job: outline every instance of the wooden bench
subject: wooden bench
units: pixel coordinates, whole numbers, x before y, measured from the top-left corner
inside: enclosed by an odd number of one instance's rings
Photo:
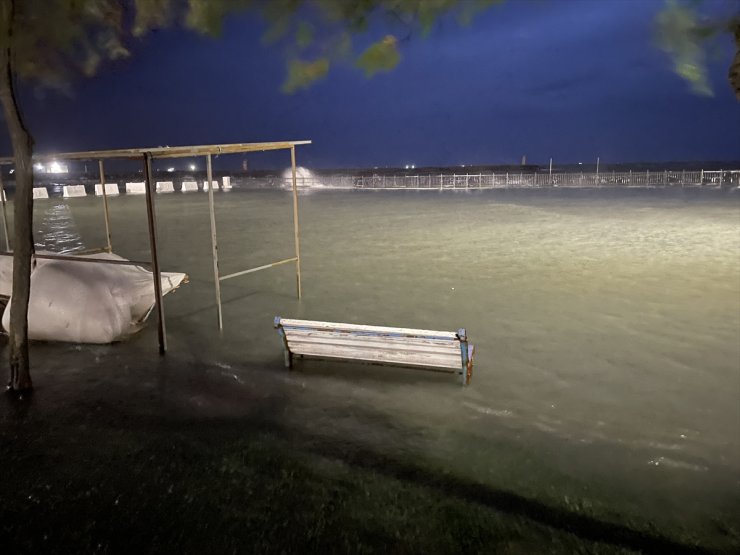
[[[474,347],[468,344],[465,328],[452,332],[361,325],[280,318],[276,317],[273,324],[282,338],[284,348],[285,366],[292,369],[294,356],[326,359],[353,360],[374,364],[409,366],[421,369],[457,373],[463,385],[469,385],[472,374]]]

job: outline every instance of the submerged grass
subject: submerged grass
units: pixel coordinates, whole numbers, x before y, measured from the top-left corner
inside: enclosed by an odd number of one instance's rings
[[[0,442],[4,470],[0,475],[0,532],[7,553],[170,552],[195,553],[541,553],[709,553],[690,532],[680,531],[670,538],[647,523],[608,522],[593,513],[588,502],[568,498],[558,507],[466,479],[418,456],[384,452],[360,439],[316,434],[283,423],[275,393],[252,391],[244,399],[253,406],[241,417],[208,416],[182,410],[153,396],[143,371],[127,386],[104,386],[105,379],[58,382],[45,372],[41,388],[23,403],[5,396],[1,401]],[[719,550],[738,545],[736,532],[727,529]],[[55,388],[78,387],[73,396],[60,396]]]
[[[141,552],[362,553],[385,552],[409,553],[510,552],[622,552],[621,548],[584,541],[575,534],[552,529],[518,515],[510,515],[471,500],[451,496],[435,488],[385,474],[382,469],[360,468],[336,458],[315,454],[274,433],[253,431],[238,439],[234,431],[200,426],[195,429],[111,434],[101,428],[78,425],[62,426],[26,444],[21,453],[4,443],[3,503],[0,512],[4,542],[14,552]]]

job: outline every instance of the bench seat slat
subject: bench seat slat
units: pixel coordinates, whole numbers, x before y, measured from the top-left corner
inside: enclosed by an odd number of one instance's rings
[[[354,348],[368,350],[373,349],[404,353],[408,353],[410,356],[416,353],[433,355],[448,356],[457,361],[457,365],[461,366],[461,356],[460,349],[442,348],[432,346],[416,345],[405,345],[397,343],[385,343],[381,342],[343,339],[315,338],[292,338],[288,337],[288,347],[294,351],[294,347],[310,345],[336,345],[342,347]]]
[[[393,350],[412,350],[439,353],[448,353],[460,355],[459,342],[446,340],[440,341],[415,338],[398,338],[394,337],[361,335],[340,333],[308,332],[304,331],[298,332],[288,330],[286,334],[288,343],[299,342],[335,344],[373,348],[385,348]]]
[[[297,355],[313,356],[323,358],[333,358],[374,362],[382,362],[403,365],[451,369],[452,373],[461,366],[459,357],[448,355],[421,353],[413,353],[375,349],[365,349],[350,347],[319,344],[298,344],[291,348],[291,352]]]
[[[429,330],[405,328],[397,328],[381,326],[375,326],[327,322],[290,319],[281,319],[280,323],[286,331],[297,328],[333,331],[367,332],[378,334],[385,334],[415,337],[425,337],[447,339],[452,340],[457,338],[457,334],[453,332],[449,332]]]

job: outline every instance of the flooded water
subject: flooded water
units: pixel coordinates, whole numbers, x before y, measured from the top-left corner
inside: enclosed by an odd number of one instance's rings
[[[740,510],[740,203],[737,196],[688,197],[656,193],[555,195],[532,192],[415,193],[407,192],[324,192],[300,195],[303,301],[296,300],[293,264],[222,282],[225,331],[217,332],[207,199],[203,194],[157,196],[157,207],[162,270],[187,272],[191,281],[166,298],[169,380],[177,384],[178,365],[189,369],[170,400],[177,409],[227,417],[248,410],[237,393],[247,384],[279,392],[288,399],[274,417],[316,433],[361,441],[385,452],[425,458],[451,473],[552,504],[586,503],[598,514],[618,514],[708,536]],[[405,369],[300,360],[292,373],[283,369],[281,343],[271,324],[275,316],[443,330],[466,329],[476,351],[472,385],[462,389],[454,377]],[[293,256],[292,206],[288,192],[233,192],[216,194],[221,273],[226,274]],[[36,201],[36,230],[43,246],[104,246],[103,204],[98,198]],[[76,374],[93,380],[101,364],[122,370],[144,364],[158,366],[154,320],[143,332],[125,343],[104,347],[36,346],[36,361],[74,361]],[[111,228],[114,253],[133,259],[148,259],[144,196],[111,198]],[[68,237],[54,236],[58,220],[63,221]],[[202,387],[205,379],[220,383],[217,389]]]

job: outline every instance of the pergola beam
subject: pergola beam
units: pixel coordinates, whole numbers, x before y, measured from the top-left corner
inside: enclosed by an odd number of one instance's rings
[[[154,159],[161,158],[176,158],[239,153],[289,149],[299,145],[312,144],[308,139],[299,141],[266,142],[258,143],[244,143],[209,145],[141,148],[106,150],[43,154],[36,154],[32,157],[34,162],[57,160],[77,161],[111,159],[125,159],[140,160],[143,155],[148,154]],[[14,157],[1,157],[0,165],[15,164]]]

